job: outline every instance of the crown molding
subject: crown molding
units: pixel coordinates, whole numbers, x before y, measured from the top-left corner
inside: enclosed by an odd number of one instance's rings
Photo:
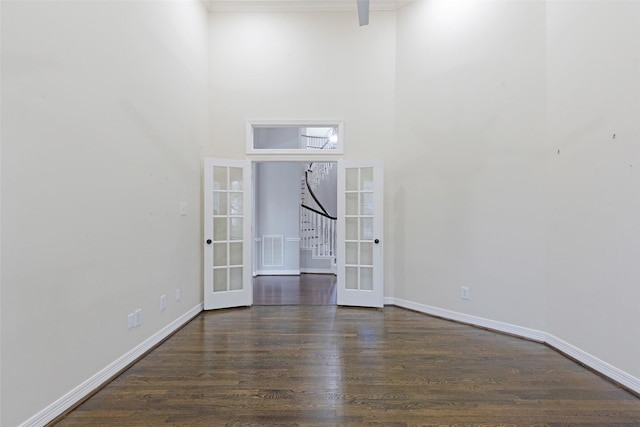
[[[357,10],[356,0],[203,0],[207,8],[211,12],[348,12]],[[404,6],[413,0],[370,0],[370,10],[375,11],[394,11]]]

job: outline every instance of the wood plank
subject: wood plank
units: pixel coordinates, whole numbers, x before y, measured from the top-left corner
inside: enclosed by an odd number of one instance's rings
[[[326,306],[262,306],[203,313],[59,422],[60,426],[82,425],[279,426],[332,426],[485,425],[542,425],[637,426],[640,421],[640,399],[544,345],[394,307],[381,310]]]
[[[253,289],[254,305],[335,305],[337,292],[336,284],[337,280],[335,275],[329,274],[303,274],[296,276],[258,276],[253,279]]]

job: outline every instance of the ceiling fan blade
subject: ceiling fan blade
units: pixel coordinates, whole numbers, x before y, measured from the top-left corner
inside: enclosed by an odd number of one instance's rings
[[[357,4],[359,23],[360,26],[367,25],[369,24],[369,0],[357,0]]]

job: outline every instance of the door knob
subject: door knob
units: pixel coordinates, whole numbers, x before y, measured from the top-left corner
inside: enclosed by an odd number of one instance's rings
[[[375,244],[379,244],[380,240],[379,242],[379,239],[375,239],[374,242]]]
[[[211,244],[212,242],[212,240],[211,239],[207,239],[206,242],[207,244]]]

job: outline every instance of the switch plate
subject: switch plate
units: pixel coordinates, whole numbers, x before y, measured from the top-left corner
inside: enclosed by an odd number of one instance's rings
[[[166,294],[164,294],[160,296],[160,310],[165,310],[167,306],[167,299]]]
[[[179,207],[181,217],[182,216],[186,216],[188,211],[188,203],[186,202],[180,202]]]
[[[142,318],[142,309],[136,309],[134,313],[135,319],[134,326],[138,326],[141,324]]]
[[[180,301],[181,297],[181,289],[179,288],[177,288],[175,292],[175,297],[176,301]]]
[[[460,298],[465,300],[469,300],[470,298],[470,291],[469,287],[461,287],[460,290]]]
[[[135,327],[135,317],[134,313],[131,313],[127,315],[128,329],[133,329],[131,328]]]

